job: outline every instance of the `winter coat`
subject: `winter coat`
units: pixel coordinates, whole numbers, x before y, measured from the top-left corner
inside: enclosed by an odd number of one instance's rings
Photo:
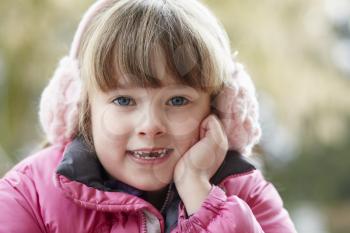
[[[85,144],[79,138],[65,145],[54,145],[26,158],[9,171],[0,181],[0,233],[104,233],[169,232],[173,233],[182,232],[252,233],[285,233],[296,232],[294,227],[279,195],[273,185],[265,180],[261,172],[234,151],[228,151],[224,162],[215,175],[211,178],[212,188],[198,211],[189,217],[173,184],[169,190],[168,203],[163,213],[143,199],[143,192],[120,182],[109,179],[94,153],[88,150]]]

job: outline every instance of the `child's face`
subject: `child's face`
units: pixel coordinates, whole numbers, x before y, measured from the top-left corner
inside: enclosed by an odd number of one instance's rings
[[[199,140],[199,127],[201,122],[210,112],[210,99],[209,94],[197,90],[188,86],[182,86],[175,83],[169,74],[158,65],[157,73],[163,77],[162,82],[164,86],[160,88],[147,89],[135,87],[124,87],[105,93],[95,90],[90,96],[92,131],[95,149],[98,157],[103,166],[110,175],[123,182],[142,190],[153,191],[161,189],[172,180],[174,168],[180,157],[193,145]],[[136,158],[129,151],[152,149],[164,148],[173,150],[170,154],[160,159],[150,160]]]

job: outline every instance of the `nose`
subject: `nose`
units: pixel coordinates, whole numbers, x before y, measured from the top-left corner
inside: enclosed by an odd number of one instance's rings
[[[139,136],[152,139],[163,135],[166,133],[166,128],[164,122],[164,118],[162,113],[153,107],[154,108],[150,107],[149,108],[144,110],[140,117],[139,124],[136,129]]]

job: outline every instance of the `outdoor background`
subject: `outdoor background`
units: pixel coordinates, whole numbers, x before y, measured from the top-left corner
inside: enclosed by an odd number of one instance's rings
[[[256,84],[258,97],[261,105],[261,121],[263,129],[263,138],[258,150],[259,156],[255,156],[266,177],[273,182],[279,191],[300,233],[348,233],[350,229],[350,65],[350,0],[207,0],[205,1],[219,18],[229,34],[233,50],[239,50],[238,60],[246,66]],[[89,0],[0,0],[0,176],[28,154],[37,150],[43,137],[37,118],[38,106],[41,92],[52,74],[60,58],[67,53],[75,30],[82,14],[93,1]]]

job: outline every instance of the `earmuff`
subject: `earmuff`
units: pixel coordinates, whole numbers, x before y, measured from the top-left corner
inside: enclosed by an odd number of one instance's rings
[[[113,2],[113,0],[98,0],[92,5],[84,15],[79,25],[74,37],[69,54],[61,59],[55,72],[41,96],[39,114],[40,122],[48,140],[51,144],[68,142],[74,138],[78,132],[78,115],[80,103],[81,84],[80,71],[77,57],[82,35],[93,18],[99,11]],[[227,83],[223,89],[216,97],[212,103],[228,137],[229,148],[245,155],[250,155],[252,148],[259,140],[261,136],[261,131],[258,119],[259,115],[258,103],[256,97],[254,84],[242,65],[232,60],[232,79]]]

